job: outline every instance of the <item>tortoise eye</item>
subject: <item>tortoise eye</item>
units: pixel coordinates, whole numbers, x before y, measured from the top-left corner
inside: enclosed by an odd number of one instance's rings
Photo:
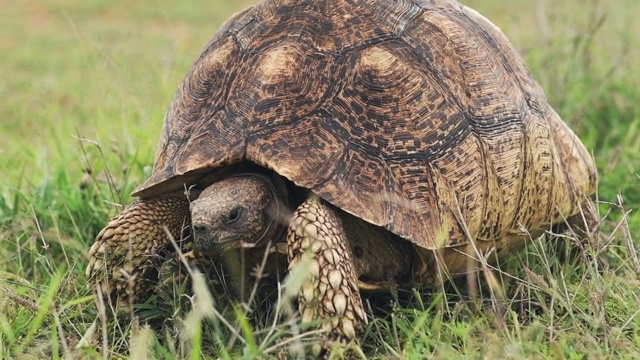
[[[234,207],[229,213],[226,220],[226,224],[228,225],[232,225],[238,221],[242,216],[245,210],[241,207]]]

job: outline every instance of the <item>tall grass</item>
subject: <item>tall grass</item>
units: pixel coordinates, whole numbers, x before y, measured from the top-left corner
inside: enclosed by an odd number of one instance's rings
[[[149,308],[154,327],[153,331],[143,323],[103,325],[98,318],[84,272],[90,243],[107,220],[129,202],[129,192],[148,175],[163,117],[175,89],[202,46],[225,18],[252,2],[219,0],[207,2],[28,0],[0,3],[0,97],[4,100],[0,112],[0,328],[0,358],[126,357],[173,358],[281,356],[315,340],[309,329],[299,329],[283,294],[277,309],[258,316],[240,305],[223,303],[220,294],[201,293],[196,304],[179,292]],[[420,358],[424,356],[466,358],[635,358],[640,356],[640,319],[638,246],[640,193],[640,64],[640,25],[634,20],[640,9],[638,1],[465,0],[500,26],[520,51],[559,114],[572,126],[593,153],[600,171],[599,204],[602,219],[603,247],[598,251],[605,268],[588,261],[558,262],[556,242],[571,241],[566,238],[529,247],[489,277],[504,285],[504,293],[496,287],[481,287],[477,297],[458,295],[448,289],[401,293],[401,303],[390,305],[388,299],[368,299],[377,315],[366,328],[361,347],[367,357]],[[273,313],[285,314],[274,324]]]

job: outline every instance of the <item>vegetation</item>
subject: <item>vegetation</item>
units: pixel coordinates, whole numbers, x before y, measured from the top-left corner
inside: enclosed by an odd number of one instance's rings
[[[138,324],[101,326],[83,273],[88,261],[88,248],[106,221],[131,200],[127,194],[149,174],[162,121],[173,93],[199,51],[223,20],[252,1],[121,1],[24,0],[0,3],[0,95],[4,105],[0,109],[0,292],[0,358],[150,357],[155,358],[243,357],[278,356],[285,350],[294,351],[299,338],[287,336],[294,324],[252,326],[241,306],[231,309],[225,320],[211,310],[212,298],[203,293],[193,311],[159,310],[167,320],[151,328]],[[599,204],[604,244],[571,262],[558,261],[556,243],[571,242],[571,237],[536,243],[503,267],[508,272],[491,272],[482,280],[487,283],[477,297],[452,295],[448,288],[407,295],[401,306],[385,307],[366,329],[361,350],[369,357],[419,358],[430,355],[436,358],[640,358],[640,263],[636,248],[640,239],[640,93],[640,24],[636,20],[640,5],[636,0],[584,1],[466,0],[469,4],[498,24],[517,47],[558,112],[592,150],[600,171]],[[589,260],[597,254],[606,265],[602,268]],[[187,308],[191,309],[188,299],[178,298]]]

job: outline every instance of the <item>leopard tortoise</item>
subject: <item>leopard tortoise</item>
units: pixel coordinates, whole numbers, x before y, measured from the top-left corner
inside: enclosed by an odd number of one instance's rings
[[[353,339],[367,321],[359,292],[374,289],[390,282],[399,286],[436,283],[470,271],[470,259],[494,261],[509,255],[557,224],[568,224],[586,231],[594,214],[588,198],[596,191],[597,176],[594,161],[582,143],[549,105],[542,90],[502,32],[479,13],[452,0],[265,0],[231,17],[205,47],[174,96],[166,116],[158,145],[152,175],[132,193],[140,199],[128,207],[101,231],[90,250],[89,278],[105,299],[122,307],[143,300],[152,281],[149,275],[162,257],[156,255],[171,248],[170,238],[180,239],[185,228],[193,228],[195,254],[211,256],[280,244],[291,268],[305,261],[309,275],[297,298],[303,321],[320,320],[330,339]]]

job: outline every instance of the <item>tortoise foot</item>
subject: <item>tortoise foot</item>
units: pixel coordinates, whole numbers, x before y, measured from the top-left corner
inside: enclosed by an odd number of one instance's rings
[[[167,196],[161,198],[137,201],[131,205],[109,222],[97,237],[89,252],[90,258],[86,273],[87,277],[106,307],[112,307],[117,315],[131,314],[133,305],[142,301],[149,295],[157,279],[157,268],[162,259],[161,252],[173,249],[167,229],[175,241],[181,241],[183,228],[190,226],[189,203],[185,196]]]

